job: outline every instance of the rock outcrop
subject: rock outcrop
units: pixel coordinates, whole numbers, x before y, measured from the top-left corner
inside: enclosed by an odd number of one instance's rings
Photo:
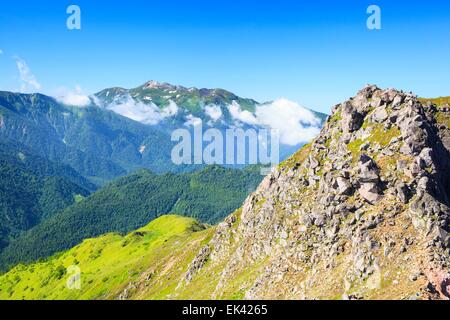
[[[236,297],[251,299],[281,298],[286,299],[448,299],[450,295],[450,256],[449,161],[448,130],[436,125],[432,106],[425,106],[413,95],[391,89],[384,90],[368,85],[353,98],[336,106],[319,136],[266,178],[256,192],[247,198],[242,208],[218,227],[215,235],[194,261],[180,289],[196,285],[197,279],[209,278],[213,289],[209,298]]]

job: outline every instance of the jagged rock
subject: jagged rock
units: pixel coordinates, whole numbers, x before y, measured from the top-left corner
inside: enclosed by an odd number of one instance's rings
[[[310,167],[313,169],[317,168],[319,166],[319,162],[313,157],[311,157],[310,160]]]
[[[365,143],[361,145],[359,149],[361,151],[367,151],[369,149],[370,145],[370,143]]]
[[[397,95],[393,100],[392,104],[392,108],[394,108],[394,109],[400,106],[404,99],[404,96],[402,95]]]
[[[372,204],[374,204],[382,198],[382,195],[381,195],[377,184],[373,183],[365,183],[361,185],[361,186],[358,190],[359,194],[367,201]]]
[[[316,211],[312,212],[313,221],[316,226],[320,227],[324,225],[325,223],[325,218],[323,214],[319,212]]]
[[[350,182],[346,179],[342,177],[338,177],[336,180],[339,188],[339,194],[349,195],[352,192],[353,188]]]
[[[407,174],[410,178],[414,178],[418,176],[418,175],[422,173],[422,170],[418,164],[414,162],[413,164],[412,162],[407,170],[405,170],[405,174]]]
[[[432,154],[432,149],[430,148],[424,148],[420,153],[418,157],[419,161],[419,166],[423,169],[428,168],[426,167],[431,167],[433,163]]]
[[[363,154],[360,158],[359,165],[358,169],[360,173],[359,172],[358,180],[360,184],[359,193],[365,200],[372,204],[376,203],[376,202],[382,198],[380,183],[379,170],[375,162],[367,155]]]
[[[352,136],[351,133],[347,132],[344,132],[343,137],[342,135],[342,140],[344,144],[348,144],[351,140]]]
[[[377,107],[379,108],[376,108],[372,116],[372,120],[375,122],[380,123],[385,121],[388,117],[389,116],[385,108],[381,107]]]
[[[134,283],[131,283],[127,285],[125,289],[123,289],[122,293],[119,294],[118,299],[119,300],[126,300],[130,298],[132,294],[133,291],[136,290],[137,287],[136,286]]]
[[[410,195],[410,191],[408,187],[402,182],[401,182],[397,184],[396,189],[397,195],[400,201],[405,204],[409,202]]]
[[[193,277],[197,272],[197,271],[203,267],[203,266],[207,261],[210,255],[211,251],[211,250],[210,246],[206,246],[202,248],[200,252],[195,258],[192,262],[187,273],[185,277],[186,281],[191,281]]]
[[[370,169],[366,166],[362,165],[364,166],[360,166],[361,172],[358,179],[360,183],[378,183],[380,178],[378,172],[375,170]]]
[[[350,102],[348,102],[343,104],[342,109],[342,118],[343,124],[342,122],[343,132],[345,133],[349,133],[353,132],[357,130],[362,126],[364,119],[363,115],[362,115],[355,110]]]
[[[418,182],[417,187],[419,189],[426,190],[428,189],[429,179],[429,178],[425,176],[421,178],[420,179]]]

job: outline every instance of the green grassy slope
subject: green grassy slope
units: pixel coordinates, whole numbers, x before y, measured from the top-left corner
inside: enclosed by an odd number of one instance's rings
[[[128,293],[136,289],[129,283],[140,282],[144,279],[150,280],[153,276],[161,277],[164,281],[159,288],[160,297],[166,296],[177,287],[178,281],[187,269],[190,262],[198,251],[209,239],[215,228],[207,229],[193,219],[171,215],[166,215],[155,220],[146,226],[125,236],[117,234],[108,234],[95,239],[89,239],[64,253],[52,257],[42,262],[27,266],[21,265],[0,277],[0,299],[107,299],[116,298],[127,288]],[[69,266],[77,266],[81,272],[80,278],[81,284],[81,289],[69,289],[66,282],[73,276],[71,269],[67,272]],[[156,294],[153,298],[159,298]]]

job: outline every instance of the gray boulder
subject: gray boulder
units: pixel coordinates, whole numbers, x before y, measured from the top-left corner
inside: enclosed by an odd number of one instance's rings
[[[388,117],[389,116],[385,108],[384,107],[380,107],[376,109],[372,115],[372,120],[375,122],[380,123],[385,121]]]
[[[348,180],[342,177],[338,177],[336,181],[337,181],[338,186],[338,190],[339,194],[344,195],[349,195],[352,191],[353,190],[352,186]]]

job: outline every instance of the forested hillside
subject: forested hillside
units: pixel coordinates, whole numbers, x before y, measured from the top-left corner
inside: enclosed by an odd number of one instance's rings
[[[0,143],[0,250],[7,245],[9,241],[29,229],[84,197],[89,195],[89,190],[94,190],[95,186],[79,175],[71,168],[55,164],[44,159],[33,155],[22,149],[11,144]]]

